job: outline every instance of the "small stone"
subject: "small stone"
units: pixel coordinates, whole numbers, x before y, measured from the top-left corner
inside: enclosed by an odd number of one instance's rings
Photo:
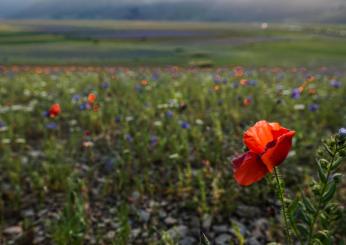
[[[259,241],[258,242],[256,238],[252,237],[252,238],[247,239],[247,244],[250,245],[261,245],[261,243]]]
[[[173,225],[177,223],[177,220],[175,218],[171,217],[168,217],[164,220],[165,224],[169,225]]]
[[[135,228],[137,229],[132,229],[131,231],[131,235],[134,239],[135,238],[141,233],[141,229],[139,228]]]
[[[167,217],[167,213],[163,210],[160,210],[159,213],[160,218],[166,218]]]
[[[29,210],[24,210],[23,212],[23,216],[26,218],[32,218],[34,216],[34,212],[33,209],[27,209]]]
[[[179,225],[181,226],[177,226],[173,227],[167,231],[170,236],[174,239],[182,238],[182,237],[186,236],[186,235],[188,232],[188,227],[187,227],[183,225]]]
[[[109,231],[106,235],[106,239],[112,240],[112,238],[113,240],[116,234],[116,232],[114,231]]]
[[[208,215],[204,215],[203,218],[202,226],[204,228],[202,229],[209,230],[212,222],[212,216]]]
[[[23,230],[21,226],[13,226],[9,227],[4,230],[4,234],[12,236],[19,235],[21,235],[23,232]]]
[[[236,211],[236,212],[240,217],[249,218],[253,218],[259,216],[260,214],[261,213],[259,208],[245,205],[239,205]]]
[[[215,244],[218,245],[229,245],[231,243],[232,239],[231,235],[227,234],[222,234],[218,236],[217,236],[215,240]]]
[[[188,236],[186,237],[181,240],[180,240],[179,244],[182,245],[190,245],[196,243],[196,239],[194,237],[190,237]]]
[[[217,233],[226,233],[230,231],[229,227],[226,225],[216,225],[211,228]]]
[[[139,212],[139,216],[142,221],[146,223],[149,221],[150,217],[150,213],[144,210],[140,210]]]

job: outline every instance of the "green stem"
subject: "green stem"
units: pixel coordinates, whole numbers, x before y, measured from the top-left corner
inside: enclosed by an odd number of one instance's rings
[[[322,209],[321,204],[322,206],[322,196],[323,194],[326,190],[328,182],[331,172],[331,166],[333,163],[336,155],[339,149],[335,149],[335,150],[333,153],[333,155],[329,164],[326,178],[327,180],[323,185],[321,193],[321,196],[318,201],[317,209],[314,216],[310,226],[309,228],[309,232],[308,243],[306,244],[311,244],[312,240],[315,223],[317,222],[319,215],[319,214]]]
[[[279,198],[282,206],[282,214],[284,221],[285,225],[286,237],[288,244],[292,244],[292,241],[289,226],[287,214],[285,201],[284,198],[284,190],[282,187],[280,179],[278,172],[276,168],[274,168],[274,174],[277,186]]]

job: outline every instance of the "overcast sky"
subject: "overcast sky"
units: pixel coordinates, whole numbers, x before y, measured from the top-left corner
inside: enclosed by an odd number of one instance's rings
[[[88,3],[93,2],[95,6],[109,3],[113,4],[130,3],[141,4],[146,3],[148,4],[162,2],[160,3],[171,2],[204,2],[209,4],[212,6],[220,6],[227,5],[231,6],[256,8],[267,9],[274,11],[279,8],[282,9],[286,9],[295,11],[310,10],[314,10],[319,13],[325,8],[332,8],[337,9],[341,5],[346,6],[346,0],[67,0],[71,3],[76,2],[81,3],[82,2]],[[17,11],[23,10],[34,3],[41,2],[49,2],[53,1],[59,3],[59,1],[66,2],[61,0],[0,0],[0,17],[10,13],[19,12]]]

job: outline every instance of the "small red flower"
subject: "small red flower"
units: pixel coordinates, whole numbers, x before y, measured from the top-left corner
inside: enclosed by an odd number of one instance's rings
[[[53,104],[50,108],[48,112],[48,114],[50,117],[54,117],[58,116],[61,112],[61,109],[60,104],[56,103],[54,104]]]
[[[88,98],[88,103],[92,105],[95,101],[96,99],[96,94],[92,93],[89,93]]]
[[[244,133],[243,140],[249,151],[233,159],[233,170],[236,181],[241,185],[247,186],[262,179],[268,172],[272,172],[274,168],[282,163],[288,155],[292,145],[292,139],[296,132],[285,128],[284,128],[278,123],[269,123],[263,120],[258,122]]]

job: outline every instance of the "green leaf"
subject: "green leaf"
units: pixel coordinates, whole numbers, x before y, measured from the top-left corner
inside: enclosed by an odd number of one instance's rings
[[[306,225],[299,223],[298,225],[297,223],[297,228],[302,237],[307,237],[307,236],[309,233],[309,231]]]
[[[312,222],[312,217],[307,213],[303,211],[301,212],[302,218],[306,224],[310,225]]]
[[[335,181],[332,181],[332,182],[328,184],[328,186],[327,191],[323,194],[322,198],[322,202],[325,204],[329,201],[331,200],[334,195],[336,191],[336,185]]]
[[[320,178],[322,182],[326,182],[327,179],[326,174],[320,163],[317,163],[318,169],[318,173]]]
[[[322,244],[327,245],[332,244],[332,243],[329,232],[328,230],[320,230],[322,231],[318,231],[314,238],[320,241],[321,241]]]
[[[331,155],[329,156],[333,156],[333,153],[327,144],[323,143],[323,145],[328,153]]]
[[[343,175],[340,173],[336,173],[332,175],[332,179],[336,182],[334,183],[339,183],[340,182]]]
[[[339,157],[339,158],[335,160],[332,164],[331,169],[333,170],[337,169],[342,162],[343,158],[341,157]]]
[[[310,200],[307,198],[306,197],[304,194],[302,197],[304,205],[308,212],[309,211],[311,213],[315,213],[316,211],[316,210]]]

